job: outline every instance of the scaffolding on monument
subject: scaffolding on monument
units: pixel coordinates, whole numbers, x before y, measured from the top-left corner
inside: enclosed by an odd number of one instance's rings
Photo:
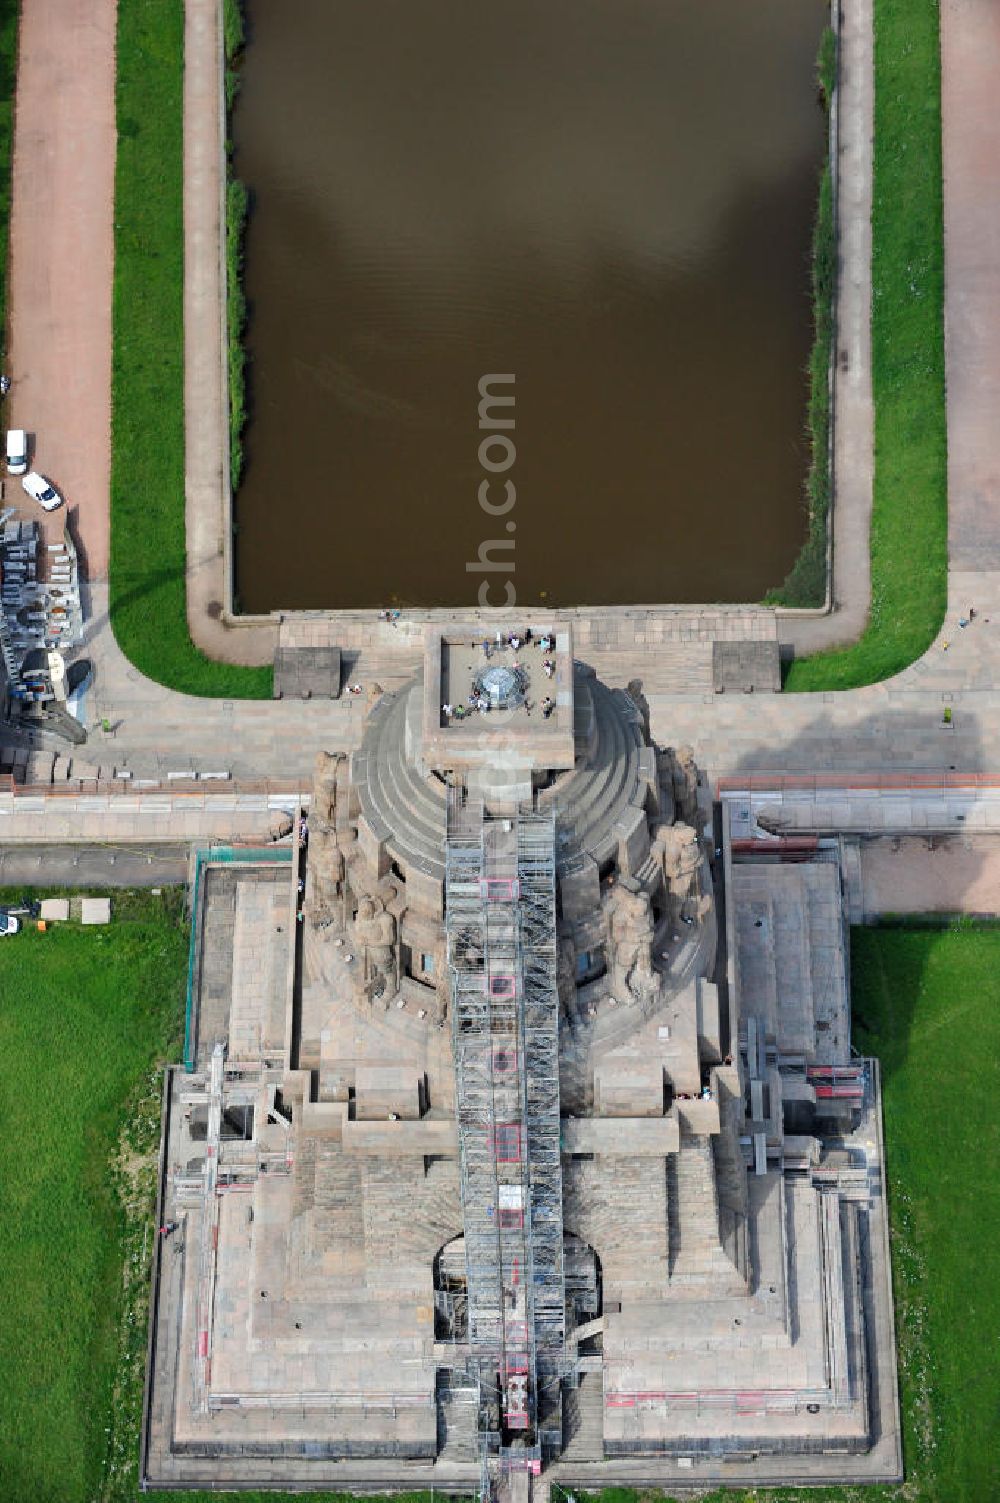
[[[446,860],[446,926],[452,985],[452,1015],[467,1280],[470,1368],[480,1394],[479,1435],[485,1493],[492,1470],[522,1466],[534,1471],[561,1443],[560,1382],[566,1371],[556,965],[554,825],[552,816],[530,812],[491,817],[455,789],[450,800]]]

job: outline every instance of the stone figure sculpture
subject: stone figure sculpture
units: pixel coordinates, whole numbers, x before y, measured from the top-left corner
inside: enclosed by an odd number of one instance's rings
[[[342,754],[319,753],[316,757],[311,808],[311,832],[313,836],[325,827],[332,830],[336,821],[337,792],[336,787],[339,766],[344,759]]]
[[[654,923],[648,894],[619,887],[615,891],[609,906],[609,944],[613,990],[619,995],[627,993],[638,1000],[646,1000],[658,985],[652,962]]]
[[[698,771],[692,748],[688,745],[683,745],[675,749],[668,749],[673,763],[673,785],[676,816],[678,820],[694,825],[698,825]]]
[[[311,807],[310,832],[309,884],[306,905],[313,928],[328,927],[335,918],[336,905],[342,894],[345,871],[343,855],[339,847],[335,828],[337,813],[337,780],[340,766],[344,759],[342,755],[321,752],[316,756]]]
[[[328,835],[313,836],[313,847],[310,855],[308,899],[313,927],[325,926],[333,920],[338,902],[342,896],[345,870],[343,856],[335,840]]]
[[[379,900],[371,897],[362,897],[353,924],[352,940],[356,953],[363,959],[360,974],[366,994],[371,998],[381,998],[384,1007],[397,989],[396,921]]]
[[[637,678],[629,681],[626,691],[636,707],[640,715],[643,728],[644,737],[647,742],[651,741],[650,722],[650,711],[648,702],[644,693],[642,680]]]
[[[651,852],[661,869],[668,896],[679,905],[695,891],[702,862],[702,855],[697,833],[691,825],[684,823],[661,824],[656,827],[651,838]]]
[[[577,1021],[576,998],[576,947],[570,934],[564,934],[558,939],[557,954],[557,989],[561,1008],[564,1016],[572,1023]]]
[[[655,751],[657,782],[659,789],[659,809],[661,819],[667,824],[672,823],[675,817],[674,772],[674,761],[670,749],[657,747]]]

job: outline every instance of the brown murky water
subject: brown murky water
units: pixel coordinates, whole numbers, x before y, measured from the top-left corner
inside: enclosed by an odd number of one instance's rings
[[[251,409],[245,478],[238,497],[237,590],[243,609],[472,604],[483,581],[500,604],[509,580],[523,603],[591,604],[756,599],[784,577],[803,539],[805,367],[811,335],[808,295],[809,243],[825,126],[814,83],[814,57],[828,8],[823,0],[283,0],[248,0],[250,40],[234,127],[237,169],[255,195],[247,247]],[[480,454],[479,381],[485,373],[513,374],[513,425]],[[484,479],[486,502],[502,506],[516,486],[513,508],[489,518],[477,500]],[[488,542],[495,572],[466,571]]]

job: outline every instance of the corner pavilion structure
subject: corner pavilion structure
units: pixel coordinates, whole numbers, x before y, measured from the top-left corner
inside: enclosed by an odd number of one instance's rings
[[[428,632],[423,675],[370,708],[360,748],[350,757],[319,753],[305,843],[290,862],[205,863],[196,908],[194,991],[185,1069],[168,1073],[159,1222],[178,1226],[157,1248],[142,1462],[148,1487],[434,1488],[527,1496],[532,1487],[892,1480],[901,1472],[877,1063],[852,1054],[840,851],[835,842],[735,848],[688,750],[655,745],[640,687],[612,691],[573,658],[569,626],[549,619],[482,638],[482,627]]]

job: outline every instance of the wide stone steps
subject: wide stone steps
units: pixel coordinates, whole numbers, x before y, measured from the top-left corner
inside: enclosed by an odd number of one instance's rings
[[[462,1221],[457,1160],[434,1161],[425,1175],[421,1161],[366,1159],[363,1173],[364,1229],[369,1258],[378,1264],[399,1266],[426,1263],[428,1279],[433,1258],[440,1247],[462,1231]]]
[[[762,1022],[765,1032],[774,1036],[778,1013],[777,974],[774,953],[774,928],[772,899],[765,884],[748,882],[746,875],[749,868],[736,865],[733,870],[732,899],[734,910],[741,994],[741,1010],[744,1016],[752,1015]]]
[[[445,789],[441,784],[440,795],[404,757],[407,698],[404,694],[379,706],[370,719],[363,745],[355,764],[359,777],[358,785],[363,810],[375,828],[386,832],[393,848],[403,860],[412,860],[417,866],[442,878],[444,873]]]
[[[720,1298],[745,1292],[745,1284],[721,1246],[713,1151],[711,1137],[682,1133],[679,1150],[667,1159],[667,1179],[669,1203],[670,1293],[695,1298]]]
[[[815,1023],[815,1047],[817,1062],[829,1064],[847,1064],[850,1056],[849,1037],[850,1027],[846,953],[839,867],[831,862],[802,867],[806,888],[808,917],[811,988]]]
[[[629,718],[618,698],[592,678],[583,683],[582,688],[593,695],[597,729],[597,745],[590,759],[558,784],[555,794],[559,812],[560,843],[558,853],[560,862],[566,861],[583,848],[600,860],[612,852],[614,841],[610,830],[631,803],[639,788],[640,727]]]
[[[783,1052],[834,1063],[847,1060],[849,1033],[845,950],[838,864],[819,862],[790,865],[738,864],[734,867],[732,891],[736,923],[743,1014],[763,1020],[767,1033],[778,1041]]]
[[[613,687],[624,687],[637,677],[642,680],[644,694],[713,693],[713,641],[691,639],[687,641],[671,641],[645,646],[639,650],[634,646],[618,648],[576,647],[577,655],[593,667],[604,682]]]
[[[287,884],[244,882],[238,887],[233,941],[234,967],[228,1054],[230,1060],[256,1060],[272,1051],[281,1052],[287,963],[287,956],[282,946],[274,942],[275,933],[288,927],[290,896]]]
[[[784,1051],[797,1054],[812,1051],[815,1039],[812,982],[809,948],[809,920],[808,899],[803,879],[804,867],[775,868],[788,873],[792,880],[780,883],[780,895],[771,901],[774,927],[774,958],[778,1004],[778,1030]]]
[[[666,1184],[661,1160],[605,1157],[600,1159],[563,1158],[564,1224],[592,1246],[600,1257],[606,1295],[617,1297],[611,1292],[629,1284],[663,1292],[667,1276],[667,1223]],[[637,1223],[634,1208],[642,1207],[642,1215]]]
[[[563,1446],[561,1461],[568,1462],[599,1461],[603,1459],[604,1398],[603,1393],[603,1373],[588,1371],[581,1375],[579,1385],[574,1389],[566,1389],[563,1398]]]

